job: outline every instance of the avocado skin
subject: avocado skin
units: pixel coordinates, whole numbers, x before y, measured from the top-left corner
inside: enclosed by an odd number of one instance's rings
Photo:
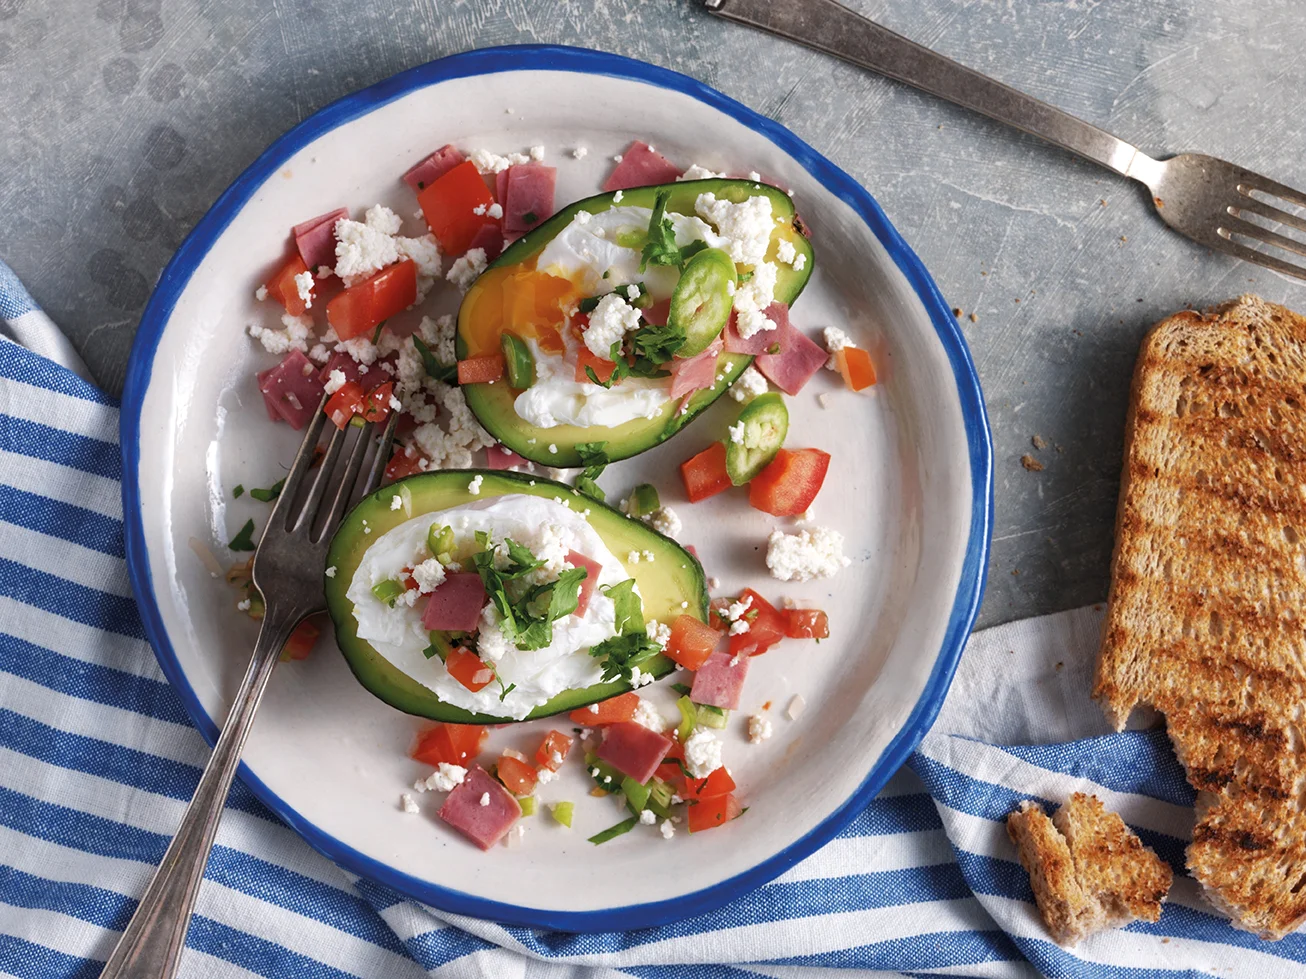
[[[324,578],[328,612],[333,622],[337,644],[356,678],[367,690],[391,706],[406,713],[443,722],[489,724],[515,723],[515,719],[472,712],[440,701],[435,693],[389,663],[368,643],[357,636],[352,604],[345,594],[365,551],[377,538],[413,516],[509,494],[524,494],[569,500],[574,510],[590,509],[589,521],[618,558],[630,550],[652,550],[659,560],[639,563],[631,571],[644,598],[646,620],[656,618],[669,625],[678,614],[691,614],[706,622],[708,599],[704,571],[697,559],[673,540],[562,483],[508,471],[476,470],[452,470],[413,475],[364,497],[345,518],[329,546],[326,566],[336,568],[334,577]],[[562,692],[533,711],[523,720],[531,720],[581,708],[632,689],[626,682],[612,682]],[[657,656],[644,671],[660,679],[675,670],[676,664],[666,656]],[[411,493],[413,514],[389,508],[400,483]],[[467,493],[468,482],[479,474],[483,478],[479,495]],[[363,520],[373,532],[364,534]]]
[[[561,426],[541,430],[520,419],[513,408],[514,392],[505,383],[464,385],[462,389],[470,410],[491,435],[518,454],[537,463],[563,468],[583,465],[575,445],[604,440],[610,462],[637,455],[672,437],[724,393],[752,362],[752,355],[725,354],[718,363],[723,379],[691,396],[687,410],[680,413],[678,401],[667,404],[653,419],[637,419],[612,429]],[[513,243],[488,267],[497,268],[530,262],[582,209],[594,214],[618,205],[652,208],[657,194],[665,190],[671,193],[666,210],[693,216],[694,203],[700,193],[713,192],[718,198],[739,201],[762,192],[772,199],[773,214],[787,217],[786,224],[776,226],[779,233],[793,243],[797,252],[808,258],[801,272],[781,263],[774,298],[792,307],[810,277],[814,263],[812,249],[788,195],[783,190],[753,181],[730,179],[708,179],[624,190],[617,204],[612,200],[616,192],[598,195],[571,204]],[[463,311],[469,306],[465,299],[460,311],[455,347],[457,357],[462,360],[468,351],[463,336]],[[547,452],[549,444],[557,447],[557,453]],[[730,372],[723,371],[726,361],[732,365]]]

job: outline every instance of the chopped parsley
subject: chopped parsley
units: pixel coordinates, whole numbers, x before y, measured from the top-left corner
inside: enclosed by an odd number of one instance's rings
[[[510,561],[502,568],[495,568],[496,548],[490,548],[488,534],[482,539],[478,532],[477,540],[485,549],[472,556],[472,561],[501,619],[501,630],[520,650],[532,650],[547,647],[552,640],[552,622],[575,612],[578,607],[580,587],[588,572],[583,568],[573,568],[562,571],[555,581],[526,587],[523,578],[544,565],[528,548],[508,538],[503,541]]]
[[[255,527],[253,519],[249,519],[228,544],[229,549],[233,551],[254,551],[256,546],[252,538]]]
[[[275,500],[280,496],[285,483],[284,477],[268,488],[256,488],[249,491],[251,497],[262,502],[271,502]]]
[[[237,484],[232,491],[233,499],[239,499],[244,494],[245,490],[242,484]]]
[[[647,635],[640,597],[634,590],[634,578],[601,589],[614,602],[614,626],[619,634],[590,647],[590,655],[603,661],[603,683],[619,679],[629,682],[633,680],[633,670],[662,653],[661,645]]]

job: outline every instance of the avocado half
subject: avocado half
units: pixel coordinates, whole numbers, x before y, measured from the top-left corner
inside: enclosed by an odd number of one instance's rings
[[[719,374],[728,361],[734,367],[711,387],[698,391],[691,397],[686,411],[679,412],[679,401],[668,403],[654,418],[633,420],[616,427],[557,426],[540,430],[519,417],[512,406],[518,393],[505,382],[463,385],[466,403],[485,429],[497,440],[520,455],[538,463],[565,468],[583,465],[575,445],[603,441],[609,461],[631,457],[669,439],[712,403],[738,378],[754,359],[749,355],[723,353],[718,360]],[[776,224],[767,258],[773,260],[780,240],[788,240],[806,260],[801,271],[780,262],[774,299],[792,306],[809,279],[813,265],[812,249],[795,214],[792,198],[778,188],[748,180],[710,179],[623,190],[620,202],[614,202],[615,193],[602,194],[573,203],[509,246],[488,268],[495,269],[517,265],[531,269],[544,246],[570,223],[579,210],[595,213],[617,206],[653,207],[658,192],[669,191],[668,211],[694,216],[694,203],[699,195],[707,192],[736,203],[761,194],[771,198],[773,215],[784,220]],[[483,277],[471,286],[460,307],[456,343],[457,358],[466,358],[469,311],[475,307],[487,280]]]
[[[562,483],[511,472],[483,470],[454,470],[413,475],[368,495],[347,515],[330,544],[326,566],[335,568],[334,576],[325,579],[327,605],[339,647],[358,681],[378,698],[406,713],[452,723],[515,723],[514,719],[477,713],[442,702],[433,691],[394,666],[357,634],[352,603],[345,594],[367,548],[390,529],[421,514],[435,515],[445,509],[507,495],[520,494],[569,500],[575,512],[590,511],[586,518],[618,559],[633,550],[654,552],[656,560],[627,566],[627,572],[638,583],[646,621],[656,619],[669,624],[681,614],[691,614],[706,622],[708,599],[703,569],[697,559],[673,540]],[[560,693],[525,717],[524,721],[573,710],[630,690],[629,683],[611,682]],[[672,671],[676,664],[665,656],[657,656],[642,671],[660,678]],[[409,492],[412,513],[391,509],[391,502],[401,486]],[[469,482],[478,474],[482,479],[479,495],[468,493]],[[364,533],[364,522],[372,533]]]

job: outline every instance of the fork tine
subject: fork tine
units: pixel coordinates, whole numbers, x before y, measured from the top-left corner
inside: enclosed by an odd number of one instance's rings
[[[389,460],[389,456],[398,420],[398,412],[391,412],[388,422],[382,434],[381,439],[366,478],[360,496],[369,494],[378,487]]]
[[[1238,217],[1226,216],[1220,223],[1219,231],[1232,233],[1259,240],[1289,252],[1306,256],[1306,241],[1291,238],[1272,231],[1260,225],[1252,223]]]
[[[1236,217],[1241,216],[1241,211],[1247,211],[1286,225],[1302,231],[1306,231],[1306,219],[1282,210],[1249,195],[1243,195],[1245,200],[1236,205],[1230,205],[1228,213]]]
[[[1224,234],[1218,234],[1202,242],[1208,246],[1242,259],[1297,278],[1306,279],[1306,269],[1233,241]]]
[[[1238,187],[1238,192],[1249,196],[1248,192],[1254,190],[1268,195],[1275,196],[1299,205],[1306,207],[1306,193],[1276,182],[1258,174],[1247,171],[1241,171]]]
[[[343,447],[348,426],[344,429],[336,428],[333,432],[326,452],[316,473],[308,494],[298,512],[288,515],[287,528],[292,532],[300,529],[307,520],[311,520],[318,510],[320,502],[328,487],[336,462]]]
[[[325,419],[324,407],[328,396],[324,395],[306,431],[293,463],[274,506],[268,522],[269,527],[276,526],[278,520],[284,520],[292,508],[304,478],[312,463]]]
[[[345,464],[345,471],[326,509],[325,516],[319,514],[315,524],[317,531],[312,537],[315,542],[332,533],[348,505],[374,431],[374,426],[368,424],[363,429],[351,448]]]

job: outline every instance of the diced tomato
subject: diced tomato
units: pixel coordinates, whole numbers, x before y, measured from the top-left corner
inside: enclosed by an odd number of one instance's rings
[[[336,427],[342,430],[348,425],[352,417],[363,412],[365,405],[365,396],[361,387],[357,382],[349,381],[340,387],[327,401],[325,411],[328,417]]]
[[[295,276],[310,271],[302,259],[297,253],[283,264],[266,284],[269,295],[281,303],[291,315],[300,316],[309,310],[301,296],[294,280]],[[316,296],[316,283],[312,295]]]
[[[535,755],[536,760],[539,765],[554,771],[558,770],[570,751],[573,743],[572,738],[556,730],[551,730],[544,738]]]
[[[305,660],[311,652],[321,632],[320,626],[310,619],[304,619],[295,628],[283,647],[281,656],[282,660]]]
[[[393,397],[393,382],[386,382],[367,394],[362,412],[364,420],[368,422],[384,422],[392,410],[391,401]]]
[[[717,442],[680,465],[682,477],[690,502],[698,502],[730,488],[732,483],[726,469],[726,449],[724,443]]]
[[[701,800],[714,798],[731,793],[737,788],[736,783],[724,767],[720,767],[712,772],[708,777],[701,779],[686,777],[684,790],[680,794],[687,800]]]
[[[446,657],[445,666],[450,675],[470,691],[478,692],[494,680],[494,671],[471,651],[456,646]]]
[[[418,200],[429,228],[446,254],[458,256],[466,252],[484,225],[496,223],[485,214],[490,206],[495,203],[493,195],[472,161],[465,161],[446,172],[418,194]]]
[[[587,347],[581,346],[578,350],[578,356],[574,379],[578,382],[592,382],[585,368],[591,368],[601,383],[606,383],[616,368],[615,362],[594,355]]]
[[[681,614],[672,625],[669,641],[665,650],[666,655],[688,670],[696,670],[709,658],[718,643],[720,636],[718,632],[691,615]]]
[[[702,799],[688,806],[687,811],[687,824],[690,833],[699,832],[720,826],[741,814],[741,808],[731,793],[707,799]]]
[[[752,589],[746,587],[740,595],[740,601],[752,599],[744,618],[751,624],[748,631],[730,637],[729,652],[733,655],[753,656],[762,653],[786,636],[787,620],[783,614]]]
[[[488,730],[485,726],[441,723],[422,733],[411,756],[416,760],[435,767],[442,762],[465,767],[478,755],[485,740],[488,736]]]
[[[869,353],[865,349],[854,347],[845,347],[835,353],[835,363],[847,386],[854,391],[860,391],[875,384],[877,380],[876,372]]]
[[[393,481],[421,471],[419,465],[422,455],[415,451],[410,456],[405,448],[397,447],[389,460],[385,472],[386,481]]]
[[[381,270],[370,277],[342,291],[327,304],[327,320],[342,341],[369,334],[381,323],[411,306],[416,300],[416,265],[411,259],[405,259]]]
[[[803,638],[824,639],[829,637],[828,617],[824,611],[811,609],[787,609],[784,613],[786,620],[785,636],[789,638],[799,639]]]
[[[458,376],[459,385],[497,381],[503,377],[505,369],[504,357],[498,353],[479,356],[459,361],[457,366]]]
[[[831,458],[830,454],[818,449],[787,450],[782,448],[773,460],[749,483],[749,503],[753,508],[779,516],[794,516],[805,513],[821,489]]]
[[[726,615],[729,606],[737,600],[729,597],[719,597],[711,600],[709,607],[708,624],[715,630],[722,632],[728,631],[730,624]]]
[[[664,760],[658,767],[655,772],[655,777],[663,781],[674,785],[679,786],[684,779],[684,774],[679,764],[674,760]]]
[[[663,732],[673,743],[666,755],[664,761],[684,760],[684,750],[683,746],[678,739],[678,728],[674,726],[668,730]]]
[[[640,699],[634,692],[627,692],[598,703],[572,711],[569,716],[574,723],[587,727],[598,726],[632,720]]]
[[[535,789],[538,778],[536,770],[528,764],[511,755],[505,754],[497,760],[497,772],[499,779],[509,791],[518,796],[530,795]]]

